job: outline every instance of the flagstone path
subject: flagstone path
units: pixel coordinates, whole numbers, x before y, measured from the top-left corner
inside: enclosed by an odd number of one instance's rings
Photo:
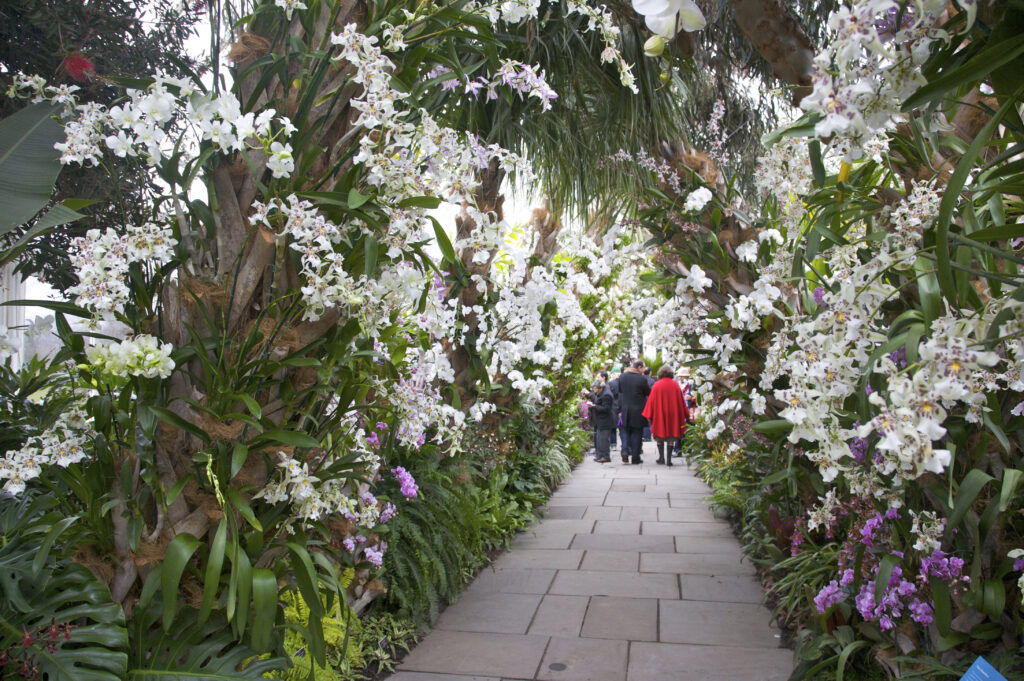
[[[716,519],[703,499],[711,490],[682,464],[668,468],[654,464],[654,444],[645,442],[644,465],[598,464],[587,458],[551,498],[545,518],[513,539],[511,548],[486,567],[400,665],[389,681],[786,681],[792,669],[792,651],[783,648],[767,609],[760,604],[761,588],[727,522]]]

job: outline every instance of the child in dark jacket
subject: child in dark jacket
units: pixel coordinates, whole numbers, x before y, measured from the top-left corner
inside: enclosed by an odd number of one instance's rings
[[[610,462],[610,435],[617,425],[616,416],[613,409],[614,397],[609,387],[598,381],[594,386],[594,396],[588,404],[593,420],[595,432],[595,461],[602,463]]]

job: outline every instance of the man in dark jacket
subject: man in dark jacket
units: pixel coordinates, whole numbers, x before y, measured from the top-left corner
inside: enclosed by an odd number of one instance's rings
[[[641,454],[643,429],[648,423],[642,414],[651,389],[646,377],[642,373],[644,363],[642,358],[634,361],[632,366],[619,377],[619,390],[622,419],[628,441],[626,451],[633,464],[642,464]],[[623,456],[623,462],[627,462],[627,456]]]
[[[598,382],[593,386],[594,396],[588,404],[593,418],[595,437],[595,461],[601,463],[610,462],[610,435],[617,423],[617,418],[613,411],[614,400],[610,388],[605,384]]]

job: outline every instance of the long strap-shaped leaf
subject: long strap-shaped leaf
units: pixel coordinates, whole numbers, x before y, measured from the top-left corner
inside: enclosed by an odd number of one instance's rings
[[[952,274],[950,252],[949,225],[961,192],[979,154],[1000,122],[1015,104],[1020,93],[1019,90],[1013,97],[1009,97],[996,113],[987,123],[971,144],[959,162],[945,189],[941,202],[936,227],[936,256],[939,285],[944,297],[953,305],[957,304],[956,287]]]

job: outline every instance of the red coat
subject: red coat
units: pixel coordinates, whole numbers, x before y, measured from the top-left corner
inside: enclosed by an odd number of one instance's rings
[[[677,382],[671,378],[666,377],[657,380],[652,389],[642,415],[650,421],[652,436],[660,438],[674,438],[682,436],[685,432],[689,412],[684,402],[681,388]]]

